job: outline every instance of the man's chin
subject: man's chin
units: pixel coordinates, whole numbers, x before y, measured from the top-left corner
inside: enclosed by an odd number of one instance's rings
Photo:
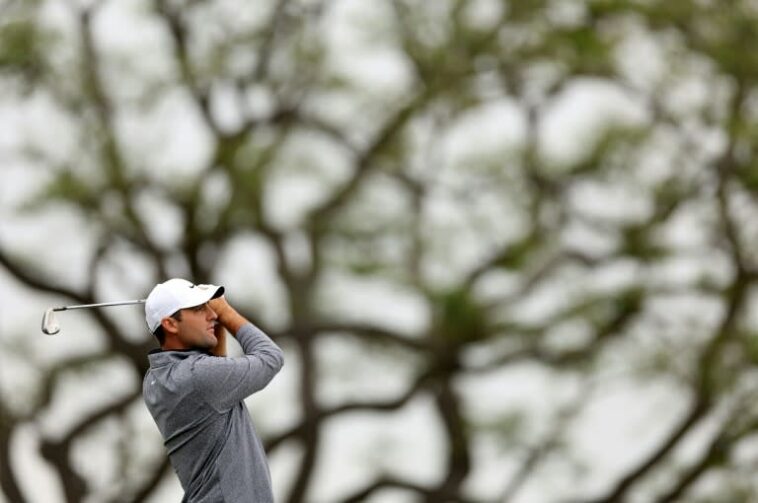
[[[194,349],[206,351],[211,350],[216,347],[218,343],[218,339],[214,336],[209,335],[206,339],[201,342],[195,343]]]

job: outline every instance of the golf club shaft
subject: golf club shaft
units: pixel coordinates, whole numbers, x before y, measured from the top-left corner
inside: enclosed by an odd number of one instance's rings
[[[52,311],[64,311],[68,310],[81,309],[103,307],[118,306],[123,305],[142,304],[146,303],[144,299],[139,300],[121,301],[91,304],[77,305],[54,307]]]
[[[44,313],[41,328],[43,333],[50,335],[54,335],[58,333],[60,329],[55,312],[80,309],[116,306],[139,304],[144,304],[146,300],[130,300],[128,301],[122,301],[102,303],[79,305],[63,306],[50,308]]]

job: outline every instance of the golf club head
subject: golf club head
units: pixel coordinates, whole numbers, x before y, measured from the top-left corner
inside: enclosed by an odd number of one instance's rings
[[[41,328],[43,333],[49,335],[53,335],[57,334],[60,330],[60,326],[57,319],[54,308],[49,308],[51,309],[46,310],[43,316]]]

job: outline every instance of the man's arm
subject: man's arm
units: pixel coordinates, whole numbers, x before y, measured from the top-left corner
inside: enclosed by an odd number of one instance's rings
[[[216,346],[210,350],[210,353],[215,356],[223,357],[227,356],[226,329],[219,322],[214,329],[214,333],[217,340]]]
[[[193,378],[196,388],[210,405],[220,411],[226,410],[250,395],[266,386],[283,365],[283,352],[268,336],[238,313],[222,297],[209,302],[210,306],[219,316],[219,326],[223,327],[236,336],[244,352],[244,356],[232,358],[213,358],[198,360],[193,369]]]

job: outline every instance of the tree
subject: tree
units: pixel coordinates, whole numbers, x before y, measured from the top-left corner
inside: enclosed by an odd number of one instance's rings
[[[180,274],[201,282],[246,279],[238,270],[270,266],[270,283],[247,286],[245,314],[284,346],[295,389],[288,398],[296,408],[291,426],[263,432],[272,459],[289,446],[296,452],[292,480],[279,490],[283,501],[362,501],[381,493],[431,501],[516,501],[520,498],[591,501],[753,500],[758,492],[750,468],[754,460],[756,321],[750,314],[756,274],[754,217],[758,180],[755,167],[755,7],[745,0],[725,7],[709,1],[447,1],[395,0],[368,3],[272,0],[250,9],[242,3],[150,1],[126,3],[4,1],[0,8],[0,77],[7,102],[46,121],[3,148],[10,164],[41,182],[18,208],[43,223],[64,212],[77,225],[83,251],[68,265],[81,274],[63,274],[39,248],[60,255],[72,238],[41,236],[35,250],[0,232],[0,264],[19,286],[77,303],[97,302],[116,288],[143,292],[160,279]],[[139,382],[152,341],[132,336],[134,325],[106,311],[92,311],[92,337],[102,336],[102,348],[45,363],[37,358],[28,334],[3,335],[2,344],[40,376],[30,386],[34,402],[19,403],[5,388],[0,410],[0,486],[10,501],[23,501],[11,439],[24,428],[36,428],[40,454],[58,473],[67,502],[86,498],[143,501],[171,474],[160,445],[138,457],[127,446],[140,414]],[[327,428],[359,414],[385,419],[416,404],[423,407],[443,446],[432,480],[382,463],[331,493],[314,478],[334,437]],[[52,407],[66,378],[127,362],[134,385],[116,400],[106,398],[55,437],[35,420]],[[615,419],[644,412],[645,428],[619,452],[609,445],[603,457],[588,441],[589,434],[624,435],[595,411],[620,389],[629,393]],[[76,461],[89,439],[115,421],[117,475],[96,482]],[[371,361],[382,367],[363,383]],[[368,382],[391,378],[382,392]],[[349,361],[333,361],[338,347]],[[667,408],[647,411],[658,399]]]

